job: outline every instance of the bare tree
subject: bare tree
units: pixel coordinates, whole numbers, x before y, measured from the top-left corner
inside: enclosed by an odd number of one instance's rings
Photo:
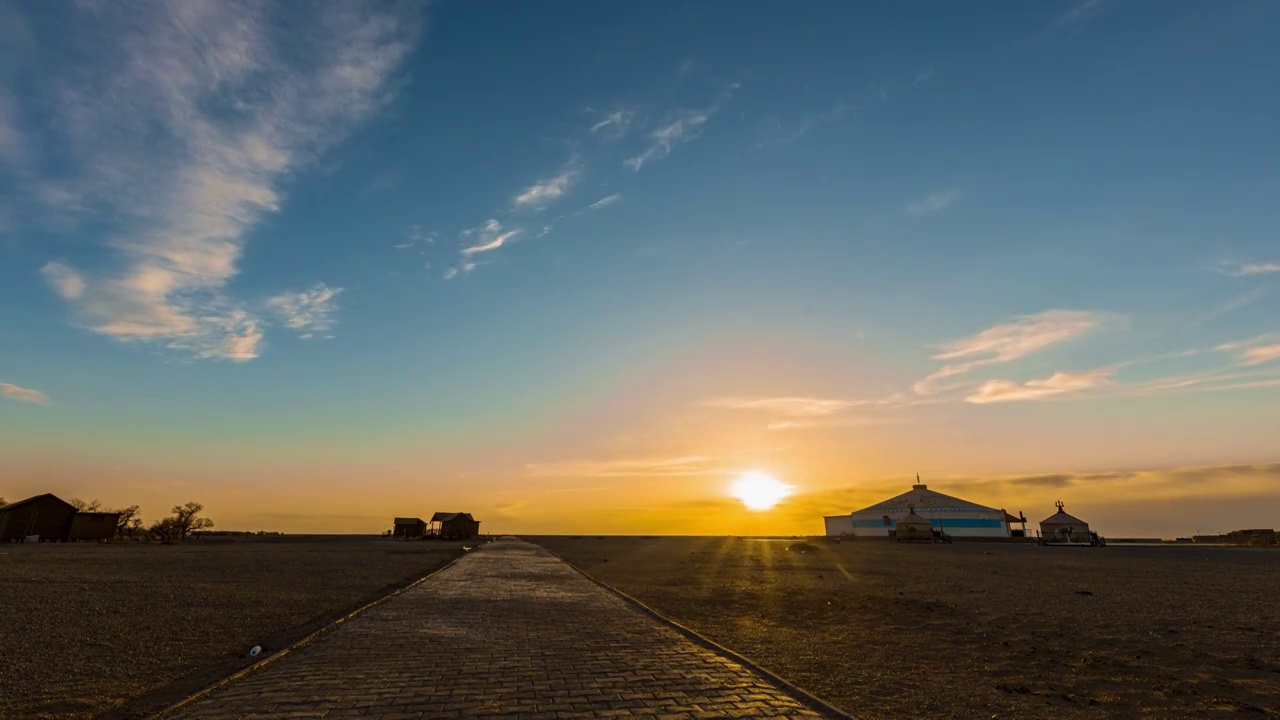
[[[189,502],[181,506],[175,506],[173,510],[175,522],[180,534],[179,540],[185,539],[191,533],[212,528],[214,524],[212,520],[208,518],[198,517],[205,507],[201,503]]]
[[[214,524],[212,520],[208,518],[199,517],[199,513],[204,509],[202,503],[190,502],[184,505],[172,507],[173,515],[157,521],[148,529],[148,535],[153,538],[165,543],[180,543],[193,533],[212,528]]]
[[[119,515],[116,531],[117,539],[123,539],[127,533],[131,541],[133,538],[133,531],[142,524],[139,516],[139,506],[133,505],[126,508],[123,508],[116,511]],[[134,520],[138,522],[134,526]]]
[[[181,541],[180,535],[173,517],[165,517],[154,522],[147,530],[147,538],[158,541],[164,544],[173,544]]]
[[[78,498],[74,498],[69,502],[79,512],[100,512],[104,506],[99,500],[95,499],[90,502],[86,502]]]

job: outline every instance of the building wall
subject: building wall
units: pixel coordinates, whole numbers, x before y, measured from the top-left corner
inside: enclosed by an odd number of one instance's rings
[[[1010,533],[1001,513],[997,512],[932,513],[917,508],[915,513],[929,520],[934,527],[941,529],[949,535],[969,537],[1009,537]],[[851,534],[858,536],[888,536],[903,512],[872,511],[867,513],[858,513],[846,516],[824,517],[827,535]],[[884,516],[890,516],[889,525],[884,522]]]
[[[393,537],[423,537],[425,533],[426,523],[423,522],[415,524],[400,524],[394,525],[393,532]]]
[[[854,529],[850,515],[824,517],[825,533],[828,536],[837,536],[847,534],[854,534]]]
[[[78,513],[73,517],[68,539],[78,541],[90,541],[111,540],[115,535],[120,515],[113,513]]]

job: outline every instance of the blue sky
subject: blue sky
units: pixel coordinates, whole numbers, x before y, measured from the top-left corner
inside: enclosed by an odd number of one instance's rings
[[[630,467],[600,504],[631,504],[628,488],[698,457],[697,479],[764,465],[802,486],[835,487],[904,473],[922,462],[936,474],[1257,464],[1276,460],[1264,427],[1280,419],[1280,276],[1277,59],[1277,4],[1090,0],[1047,3],[474,3],[332,3],[319,12],[237,3],[0,4],[0,475],[17,491],[55,483],[71,494],[111,491],[83,478],[85,467],[118,466],[148,477],[193,477],[210,458],[307,478],[341,458],[406,489],[417,474],[478,477],[506,495]],[[845,443],[876,459],[843,472],[805,470],[808,456],[850,463],[830,448]],[[1040,455],[995,449],[1006,443],[1056,447]],[[1124,431],[1135,437],[1129,449],[1102,442]]]

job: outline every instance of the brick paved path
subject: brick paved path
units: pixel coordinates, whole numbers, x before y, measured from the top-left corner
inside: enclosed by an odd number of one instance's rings
[[[538,546],[518,540],[504,540],[485,546],[429,580],[369,610],[320,639],[184,708],[177,716],[188,720],[219,718],[377,718],[384,720],[428,718],[623,718],[821,717],[747,668],[699,646],[605,591]]]

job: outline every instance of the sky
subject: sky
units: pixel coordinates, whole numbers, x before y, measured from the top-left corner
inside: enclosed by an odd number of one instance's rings
[[[1114,0],[967,3],[917,2],[483,3],[0,2],[0,498],[48,492],[141,508],[148,521],[192,499],[223,529],[380,533],[394,516],[470,510],[490,533],[820,534],[823,515],[843,514],[908,489],[918,472],[931,488],[1041,520],[1058,500],[1107,536],[1168,536],[1280,525],[1280,164],[1280,50],[1273,41],[1280,3]],[[765,473],[791,492],[769,511],[747,509],[727,489],[745,473]]]

